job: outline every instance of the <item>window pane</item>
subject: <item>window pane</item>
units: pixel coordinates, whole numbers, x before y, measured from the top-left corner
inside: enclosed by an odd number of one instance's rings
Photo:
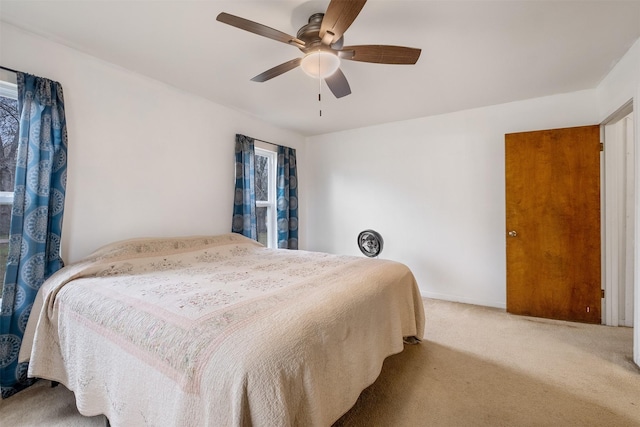
[[[18,130],[19,120],[17,108],[17,100],[0,96],[0,140],[2,145],[0,155],[0,191],[7,192],[14,192],[14,179],[16,163],[16,158],[18,142]]]
[[[14,183],[18,142],[18,130],[19,120],[17,106],[17,100],[2,96],[0,96],[0,192],[14,192]],[[8,250],[8,241],[12,206],[9,204],[0,204],[0,299],[4,279],[4,275]]]
[[[268,207],[257,207],[256,210],[257,222],[257,226],[258,242],[262,243],[264,246],[268,246],[268,230],[267,226],[268,216]]]
[[[255,155],[255,183],[256,201],[268,201],[269,183],[269,164],[267,156]]]

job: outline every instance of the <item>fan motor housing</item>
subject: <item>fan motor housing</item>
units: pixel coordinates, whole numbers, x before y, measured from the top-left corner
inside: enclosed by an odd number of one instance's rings
[[[313,50],[322,49],[327,49],[327,47],[322,44],[322,40],[319,36],[321,26],[324,15],[324,13],[315,13],[310,16],[308,23],[300,28],[297,33],[297,38],[305,42],[305,46],[299,48],[302,52],[307,53]],[[344,36],[331,45],[331,49],[341,49],[344,42]]]

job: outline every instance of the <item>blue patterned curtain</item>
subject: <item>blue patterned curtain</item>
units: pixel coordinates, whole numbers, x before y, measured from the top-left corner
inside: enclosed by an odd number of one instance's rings
[[[292,148],[282,146],[278,146],[277,171],[277,210],[278,244],[278,248],[298,249],[298,196],[296,154],[296,150]]]
[[[256,213],[255,180],[254,176],[255,166],[255,156],[254,139],[240,134],[236,134],[235,149],[235,162],[236,176],[234,202],[232,228],[232,232],[238,233],[257,241],[257,222]]]
[[[18,73],[18,110],[20,115],[18,152],[7,264],[0,315],[0,385],[3,399],[30,385],[33,381],[26,377],[27,363],[18,363],[17,358],[26,325],[36,293],[44,281],[63,265],[60,255],[60,242],[66,184],[67,160],[67,137],[62,86],[57,82],[23,73]]]

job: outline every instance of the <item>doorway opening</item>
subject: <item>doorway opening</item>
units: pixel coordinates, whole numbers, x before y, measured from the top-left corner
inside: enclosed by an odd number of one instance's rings
[[[633,110],[633,102],[629,101],[603,123],[604,154],[603,159],[603,204],[604,208],[603,223],[603,281],[604,285],[603,324],[610,326],[621,326],[634,327],[634,312],[635,200],[636,196],[635,175],[635,154]]]

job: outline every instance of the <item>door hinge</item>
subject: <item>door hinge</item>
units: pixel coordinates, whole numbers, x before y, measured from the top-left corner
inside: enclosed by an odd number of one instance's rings
[[[600,150],[601,152],[604,151],[604,143],[601,142],[600,145]]]
[[[601,298],[605,298],[605,290],[603,289],[601,289]]]

